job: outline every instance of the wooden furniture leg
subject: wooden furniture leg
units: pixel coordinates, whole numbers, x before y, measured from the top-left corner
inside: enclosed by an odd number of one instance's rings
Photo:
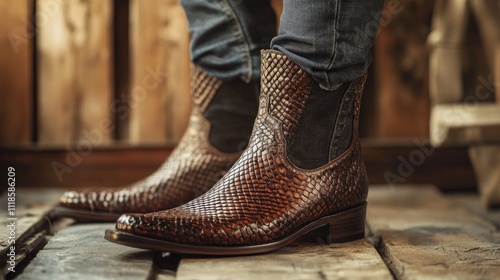
[[[481,195],[481,202],[488,207],[500,207],[500,145],[483,145],[479,146],[471,146],[469,149],[469,156],[473,165],[477,177],[478,185]]]
[[[432,25],[432,30],[428,38],[428,44],[431,49],[430,55],[429,76],[430,95],[433,103],[447,103],[458,102],[462,99],[463,93],[461,68],[462,70],[461,51],[461,46],[464,40],[468,17],[467,8],[467,0],[439,0],[435,2],[435,7]]]

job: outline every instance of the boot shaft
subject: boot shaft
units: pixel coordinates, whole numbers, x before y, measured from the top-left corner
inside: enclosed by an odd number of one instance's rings
[[[252,130],[258,107],[258,100],[259,86],[257,82],[246,83],[239,79],[227,81],[222,81],[214,77],[213,78],[197,67],[193,67],[191,86],[193,102],[190,127],[194,126],[196,131],[198,128],[200,133],[206,133],[210,144],[222,153],[237,153],[243,151],[247,145]]]
[[[359,131],[358,127],[361,96],[366,78],[366,74],[351,83],[340,86],[338,90],[331,92],[320,89],[318,84],[297,65],[279,51],[262,51],[262,78],[261,85],[262,89],[261,98],[266,101],[261,101],[260,114],[266,113],[281,123],[282,131],[288,157],[297,166],[304,169],[313,169],[318,168],[330,162],[349,149],[359,144]]]

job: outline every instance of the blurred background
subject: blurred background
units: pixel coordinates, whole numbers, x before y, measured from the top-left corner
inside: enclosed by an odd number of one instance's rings
[[[12,166],[17,169],[18,185],[72,188],[87,186],[117,186],[131,182],[149,174],[167,157],[185,130],[190,108],[189,83],[189,35],[185,16],[177,0],[0,0],[0,163],[2,167]],[[468,147],[499,138],[498,129],[478,134],[449,134],[464,141],[439,140],[431,146],[431,125],[440,121],[430,119],[434,105],[451,103],[475,105],[495,102],[494,85],[494,70],[500,62],[488,54],[491,44],[484,36],[485,23],[477,19],[477,12],[469,4],[464,11],[451,16],[463,30],[461,39],[448,45],[429,37],[432,30],[441,26],[434,16],[443,12],[436,1],[387,0],[380,29],[373,52],[374,57],[363,102],[361,126],[365,159],[372,184],[434,184],[445,190],[476,190],[477,182]],[[435,71],[460,73],[435,82],[430,77],[432,63],[439,65],[460,59],[460,63]],[[432,92],[452,84],[464,93],[444,100]],[[452,49],[452,56],[438,55],[433,58],[433,50]],[[277,13],[281,13],[282,1],[271,0]],[[498,32],[498,25],[490,20],[488,29]]]

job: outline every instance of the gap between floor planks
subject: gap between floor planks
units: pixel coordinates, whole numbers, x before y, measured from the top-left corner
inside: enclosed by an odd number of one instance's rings
[[[17,188],[15,194],[15,206],[14,215],[10,215],[7,210],[7,192],[3,193],[0,199],[5,202],[0,210],[1,227],[0,228],[0,261],[2,264],[2,271],[1,275],[6,275],[8,266],[7,261],[9,251],[11,246],[15,246],[16,258],[16,263],[20,263],[37,248],[45,243],[45,236],[51,233],[50,211],[56,203],[58,198],[62,191],[60,190],[47,189],[41,190]],[[8,226],[11,222],[15,222],[15,244],[9,243],[10,234],[10,230]],[[13,218],[16,220],[8,220],[8,218]]]

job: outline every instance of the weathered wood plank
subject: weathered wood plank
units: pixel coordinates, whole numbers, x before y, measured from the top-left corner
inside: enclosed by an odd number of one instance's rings
[[[82,225],[75,225],[64,229],[57,233],[37,255],[35,259],[28,265],[24,271],[17,279],[135,279],[151,279],[149,277],[152,272],[152,266],[153,252],[141,250],[115,244],[108,241],[103,238],[103,234],[106,229],[113,228],[115,224],[84,224]]]
[[[316,241],[312,235],[307,239],[275,252],[260,255],[225,258],[212,258],[186,257],[181,260],[177,273],[177,280],[188,280],[201,279],[206,280],[215,279],[219,280],[230,279],[317,279],[392,279],[391,274],[370,242],[366,239],[348,243],[327,245],[319,239]]]
[[[16,199],[14,215],[10,215],[7,210],[7,203],[3,204],[0,210],[0,217],[1,221],[0,228],[0,259],[3,274],[8,273],[6,263],[7,259],[7,255],[10,251],[10,246],[15,246],[16,265],[35,247],[41,242],[43,237],[39,232],[44,232],[50,228],[50,222],[48,218],[50,211],[57,202],[62,191],[56,190],[47,190],[39,191],[32,189],[25,189],[17,188],[15,194]],[[11,230],[8,225],[12,225],[15,230],[15,244],[10,244],[9,241]],[[7,202],[8,193],[3,193],[0,201]]]
[[[83,140],[89,141],[93,147],[109,140],[113,131],[111,125],[113,120],[110,108],[113,88],[111,50],[112,41],[111,31],[112,19],[111,14],[112,0],[69,1],[41,0],[37,2],[38,18],[38,67],[37,71],[39,83],[39,143],[44,144],[68,144]],[[87,139],[93,134],[94,139]]]
[[[158,274],[155,279],[158,280],[174,280],[176,279],[175,275],[171,274]]]
[[[183,10],[177,0],[131,0],[130,14],[131,18],[131,88],[129,103],[130,113],[129,141],[135,143],[163,143],[167,141],[176,141],[180,139],[187,125],[188,117],[190,111],[189,78],[190,67],[188,50],[189,36],[187,24]]]
[[[375,123],[377,127],[377,133],[372,137],[391,138],[427,138],[429,127],[429,96],[427,84],[427,65],[428,55],[426,49],[426,32],[430,27],[429,19],[432,12],[432,2],[426,1],[414,1],[404,0],[402,1],[386,1],[379,33],[374,48],[374,66],[376,98],[371,106],[376,106]],[[369,31],[374,25],[370,23],[363,27]]]
[[[19,1],[0,1],[0,88],[0,130],[0,145],[9,145],[30,144],[32,137],[32,100],[33,86],[32,63],[32,46],[35,33],[33,26],[31,1],[25,0]]]
[[[57,202],[62,191],[54,190],[35,191],[32,189],[20,189],[18,188],[15,195],[16,199],[15,216],[9,216],[7,212],[7,203],[0,210],[1,223],[0,234],[0,240],[1,248],[0,257],[4,257],[3,251],[6,242],[8,238],[7,219],[9,217],[17,218],[16,223],[16,242],[19,241],[24,240],[48,223],[46,219],[50,211]],[[7,193],[4,193],[1,198],[2,202],[7,202]]]
[[[399,187],[393,188],[381,187],[371,189],[368,201],[368,222],[372,229],[380,238],[378,249],[395,276],[400,279],[493,279],[500,275],[500,234],[491,222],[483,218],[472,215],[466,210],[453,204],[439,193],[432,187]]]
[[[10,277],[15,275],[19,275],[22,271],[24,263],[23,262],[26,258],[34,254],[45,245],[47,241],[46,237],[47,231],[43,230],[38,233],[24,241],[16,244],[15,267],[10,268],[10,266],[4,267],[1,275],[7,275]],[[7,262],[11,262],[10,258]]]
[[[189,46],[190,38],[188,30],[188,23],[183,9],[178,0],[171,0],[167,1],[163,0],[165,2],[161,8],[162,18],[167,19],[165,32],[161,34],[162,39],[166,42],[168,47],[165,58],[167,75],[166,79],[165,92],[166,96],[165,100],[167,125],[166,130],[166,140],[169,142],[176,142],[180,140],[187,126],[191,107],[190,84],[190,63]]]
[[[447,194],[446,198],[450,200],[455,204],[461,207],[466,209],[473,215],[477,215],[486,219],[487,219],[497,226],[496,227],[500,232],[500,209],[488,209],[481,203],[479,195],[471,193],[464,194],[460,193],[455,194]]]

